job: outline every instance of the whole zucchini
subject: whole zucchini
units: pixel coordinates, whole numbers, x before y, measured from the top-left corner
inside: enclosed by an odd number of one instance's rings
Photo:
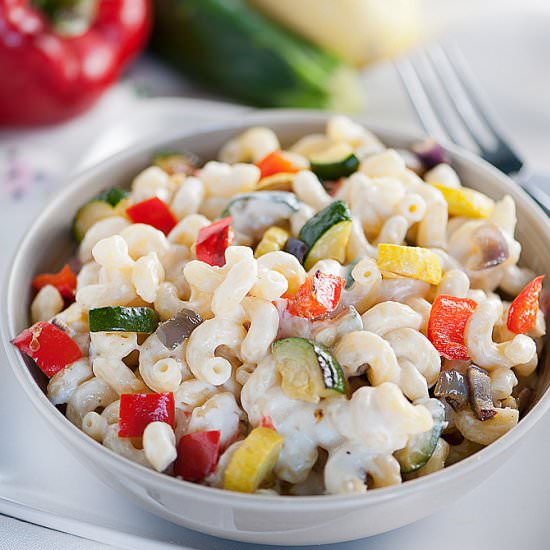
[[[245,102],[261,106],[314,108],[349,111],[356,110],[360,105],[360,95],[356,73],[337,58],[281,26],[252,7],[244,0],[155,0],[155,25],[151,44],[153,51],[175,67],[209,84],[214,90]]]

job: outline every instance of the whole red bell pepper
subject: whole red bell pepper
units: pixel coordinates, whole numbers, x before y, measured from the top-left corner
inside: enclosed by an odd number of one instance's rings
[[[67,119],[89,108],[119,76],[123,68],[145,43],[150,27],[150,0],[95,0],[94,9],[87,18],[82,17],[76,32],[74,25],[70,34],[62,28],[63,16],[86,0],[0,0],[0,126],[21,126],[56,123]]]

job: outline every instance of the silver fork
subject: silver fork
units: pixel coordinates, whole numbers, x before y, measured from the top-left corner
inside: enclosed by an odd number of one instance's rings
[[[534,199],[545,212],[550,216],[550,176],[534,173],[505,140],[492,112],[459,50],[452,46],[435,45],[426,51],[420,51],[412,56],[395,61],[396,68],[419,120],[426,132],[433,138],[443,142],[448,140],[477,152],[480,156],[511,177]]]

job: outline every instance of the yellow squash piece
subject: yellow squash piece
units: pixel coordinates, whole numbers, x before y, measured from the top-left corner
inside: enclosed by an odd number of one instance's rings
[[[253,493],[271,473],[276,463],[283,444],[284,438],[273,429],[263,427],[259,427],[252,430],[233,455],[230,460],[224,476],[224,489],[247,493]]]
[[[346,252],[347,245],[351,234],[352,224],[352,220],[347,220],[336,224],[326,231],[314,244],[306,258],[304,266],[306,271],[312,268],[317,261],[325,259],[332,259],[336,260],[342,264],[345,262]]]
[[[436,183],[432,183],[433,186],[440,190],[448,204],[448,211],[450,215],[459,216],[464,216],[474,218],[488,218],[494,209],[494,201],[486,195],[472,189],[463,187],[457,188],[447,187]]]
[[[99,221],[103,219],[116,216],[127,217],[126,212],[129,202],[127,198],[119,201],[117,205],[113,207],[108,203],[102,200],[93,200],[83,205],[78,211],[73,222],[72,232],[79,243],[82,240],[89,228]]]
[[[280,172],[263,178],[259,181],[256,187],[256,191],[270,191],[274,190],[287,191],[292,191],[292,185],[296,174],[287,172]]]
[[[256,247],[254,255],[258,258],[270,252],[282,250],[290,236],[286,230],[276,226],[273,226],[266,230],[261,240]]]
[[[435,253],[425,248],[420,247],[404,246],[384,243],[378,245],[378,266],[379,270],[402,276],[424,281],[435,285],[439,284],[442,274],[439,258]]]

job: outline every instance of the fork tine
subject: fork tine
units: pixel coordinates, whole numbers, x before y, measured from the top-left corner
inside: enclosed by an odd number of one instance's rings
[[[407,95],[420,123],[426,132],[432,137],[441,141],[445,141],[448,139],[438,118],[434,112],[424,87],[414,66],[408,58],[403,58],[394,62],[394,66],[400,78],[407,93]]]
[[[455,46],[447,44],[445,47],[439,46],[437,48],[441,55],[441,59],[446,59],[446,65],[454,75],[455,79],[466,93],[466,99],[472,108],[472,112],[485,124],[486,128],[490,131],[495,142],[500,140],[500,132],[495,126],[493,118],[486,113],[491,113],[491,109],[487,101],[484,100],[483,93],[475,83],[476,79],[472,74],[461,52]],[[467,119],[464,123],[468,124]]]
[[[476,97],[467,89],[463,78],[461,79],[448,56],[441,46],[435,45],[428,54],[433,67],[439,78],[440,86],[453,106],[457,116],[461,119],[474,141],[481,151],[495,149],[498,143],[498,138],[493,128],[487,124],[486,119],[476,103]]]
[[[428,54],[421,50],[413,59],[413,64],[416,68],[419,78],[422,82],[425,92],[440,123],[452,141],[470,148],[478,149],[478,142],[471,134],[468,127],[464,125],[456,111],[456,107],[451,99],[447,94],[440,91],[443,85],[442,80]]]

